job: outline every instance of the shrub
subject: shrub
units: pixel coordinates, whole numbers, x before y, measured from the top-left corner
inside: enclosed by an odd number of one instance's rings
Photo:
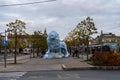
[[[120,66],[120,53],[116,53],[112,52],[113,53],[97,53],[92,56],[91,59],[96,65],[103,66]]]

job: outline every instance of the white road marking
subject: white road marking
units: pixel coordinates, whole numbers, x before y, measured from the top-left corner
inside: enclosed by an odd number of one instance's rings
[[[9,78],[9,77],[16,78],[18,78],[22,76],[28,72],[2,72],[4,73],[0,73],[0,77],[4,77]],[[16,79],[14,79],[14,80],[15,80]]]
[[[65,78],[63,79],[68,78],[80,78],[79,74],[58,74],[58,76],[57,74],[58,78],[62,79]]]

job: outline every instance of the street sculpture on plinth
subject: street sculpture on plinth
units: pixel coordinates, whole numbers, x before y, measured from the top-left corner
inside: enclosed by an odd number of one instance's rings
[[[48,51],[45,53],[44,58],[47,59],[56,58],[69,57],[70,54],[68,53],[67,48],[65,42],[61,41],[60,40],[59,34],[57,32],[53,31],[49,33],[47,39]]]

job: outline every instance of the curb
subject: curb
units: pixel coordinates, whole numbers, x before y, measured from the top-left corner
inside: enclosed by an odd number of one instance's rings
[[[68,67],[70,68],[66,67],[63,63],[62,66],[61,66],[63,70],[67,71],[68,70],[93,70],[95,68],[93,67]]]
[[[120,66],[94,66],[94,69],[97,70],[120,70]]]
[[[63,63],[62,66],[61,66],[63,70],[67,71],[72,70],[120,70],[120,66],[99,66],[87,67],[66,67]]]

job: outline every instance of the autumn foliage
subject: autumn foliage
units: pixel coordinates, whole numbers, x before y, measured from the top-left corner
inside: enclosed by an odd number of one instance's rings
[[[120,66],[120,53],[113,52],[111,53],[97,53],[92,56],[91,59],[94,63],[95,65],[102,66]]]

